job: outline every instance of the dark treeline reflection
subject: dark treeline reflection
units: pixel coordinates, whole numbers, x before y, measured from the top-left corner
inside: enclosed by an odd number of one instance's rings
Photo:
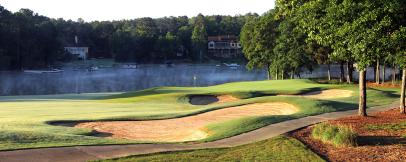
[[[66,70],[61,73],[37,74],[18,72],[0,72],[0,95],[33,95],[52,94],[75,93],[115,92],[140,90],[153,87],[164,86],[207,86],[231,82],[242,81],[247,81],[266,80],[266,71],[260,70],[247,71],[244,66],[236,69],[232,69],[227,67],[217,67],[213,65],[208,66],[200,65],[193,66],[189,65],[177,65],[173,67],[167,67],[164,65],[151,65],[149,66],[143,66],[137,69],[117,69],[109,68],[91,72],[84,70]],[[311,72],[303,72],[301,75],[302,78],[311,78],[326,77],[326,72],[325,67],[320,67]],[[339,66],[333,66],[332,71],[333,77],[339,77]],[[373,80],[373,71],[371,68],[368,72],[368,78]],[[386,77],[389,79],[390,72],[388,69]]]
[[[109,92],[128,91],[138,90],[160,86],[205,86],[218,84],[237,81],[243,81],[262,80],[266,78],[265,72],[261,71],[249,71],[242,67],[235,69],[231,69],[226,67],[204,66],[197,66],[179,65],[172,67],[167,67],[163,65],[157,65],[155,66],[143,67],[136,69],[102,69],[91,72],[84,70],[75,71],[71,70],[67,70],[61,73],[35,74],[16,72],[0,72],[0,95],[19,95],[77,93]]]

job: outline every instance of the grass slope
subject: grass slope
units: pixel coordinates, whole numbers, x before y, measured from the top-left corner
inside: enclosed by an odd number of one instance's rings
[[[191,161],[209,162],[232,161],[284,161],[305,161],[320,162],[324,160],[314,153],[309,149],[297,140],[289,137],[280,136],[268,140],[255,143],[232,148],[216,149],[210,149],[189,151],[161,153],[128,157],[116,159],[108,160],[104,160],[104,162],[146,162]]]
[[[142,120],[176,118],[229,107],[259,102],[266,102],[281,101],[293,104],[300,108],[300,112],[296,114],[287,116],[267,116],[251,118],[244,118],[223,123],[214,123],[207,127],[213,135],[204,141],[228,137],[262,127],[269,124],[295,118],[328,112],[352,109],[357,107],[357,90],[356,86],[320,84],[307,80],[286,80],[281,81],[238,82],[208,87],[191,88],[187,87],[162,87],[133,92],[116,94],[112,93],[59,95],[47,96],[8,96],[0,97],[0,150],[10,150],[14,149],[61,146],[115,144],[134,143],[138,141],[108,139],[90,136],[93,132],[88,129],[83,129],[49,125],[48,123],[55,121],[90,121],[113,120]],[[331,88],[350,89],[356,92],[353,97],[336,100],[319,100],[296,97],[281,97],[272,95],[279,94],[299,94],[305,92]],[[197,106],[189,104],[187,96],[192,94],[230,94],[245,99],[235,102],[215,105]],[[398,99],[396,94],[400,92],[395,89],[368,89],[368,106],[388,104]]]

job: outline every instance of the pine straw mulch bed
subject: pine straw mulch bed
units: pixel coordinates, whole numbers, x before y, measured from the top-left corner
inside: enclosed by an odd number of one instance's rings
[[[337,124],[352,127],[355,132],[359,135],[357,147],[344,147],[338,148],[330,144],[326,144],[312,138],[311,137],[312,126],[297,130],[289,133],[288,135],[293,137],[299,140],[305,144],[316,153],[328,161],[366,161],[370,162],[375,161],[406,161],[406,138],[401,137],[406,135],[406,129],[390,130],[374,130],[366,128],[369,125],[376,125],[400,123],[406,123],[406,115],[399,114],[399,109],[393,109],[391,110],[372,114],[368,117],[363,117],[353,116],[339,119],[327,122],[333,124]]]
[[[399,88],[402,86],[399,84],[393,84],[389,82],[382,83],[378,84],[374,82],[367,82],[367,86],[371,88]]]

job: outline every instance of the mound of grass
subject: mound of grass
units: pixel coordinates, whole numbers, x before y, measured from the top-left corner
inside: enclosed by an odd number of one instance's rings
[[[160,153],[144,155],[133,156],[116,159],[104,160],[106,162],[140,162],[144,161],[147,162],[154,161],[152,162],[175,161],[188,161],[211,162],[234,161],[306,161],[318,162],[324,160],[314,153],[304,145],[296,139],[283,136],[279,136],[271,139],[255,143],[232,148],[214,149],[208,149],[189,151],[172,152]]]
[[[357,145],[356,141],[357,135],[350,127],[334,125],[326,123],[322,123],[317,125],[313,127],[312,134],[311,134],[313,138],[323,141],[324,143],[328,143],[332,144],[337,147],[351,146],[355,146]]]

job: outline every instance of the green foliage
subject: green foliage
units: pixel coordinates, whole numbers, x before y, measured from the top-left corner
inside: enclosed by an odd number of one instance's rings
[[[281,74],[281,76],[287,76],[284,74],[289,74],[292,76],[300,73],[303,67],[309,70],[312,70],[313,62],[313,58],[307,54],[306,34],[302,30],[298,28],[298,23],[297,18],[294,13],[295,9],[291,9],[294,5],[294,8],[299,7],[302,2],[294,1],[295,2],[287,1],[277,1],[277,7],[275,10],[271,10],[267,13],[258,18],[252,18],[247,20],[241,31],[241,35],[240,40],[242,44],[245,56],[249,61],[247,65],[248,69],[259,68],[267,68],[270,73],[274,73],[277,80]]]
[[[389,55],[391,48],[397,47],[391,43],[398,42],[391,39],[392,35],[399,30],[399,14],[405,7],[404,2],[394,0],[389,2],[381,0],[375,1],[367,0],[359,1],[343,0],[345,1],[323,0],[311,0],[299,8],[298,13],[299,17],[298,21],[302,29],[306,31],[309,41],[315,41],[324,46],[332,48],[333,52],[330,58],[337,60],[350,60],[354,59],[357,63],[358,69],[364,70],[376,60]]]
[[[311,55],[306,54],[306,50],[307,45],[305,41],[307,35],[297,28],[296,18],[291,16],[286,16],[282,18],[278,27],[278,37],[276,40],[276,45],[274,49],[273,49],[276,56],[277,56],[273,64],[274,69],[280,69],[284,72],[292,72],[291,75],[298,74],[300,73],[302,68],[305,68],[312,71],[313,62],[313,58],[311,58]]]
[[[376,62],[378,63],[382,60],[391,62],[393,66],[405,67],[406,57],[404,45],[404,31],[403,27],[405,20],[406,3],[404,1],[390,0],[361,0],[357,1],[349,0],[310,0],[298,8],[297,12],[299,25],[308,35],[307,41],[310,42],[314,41],[320,45],[333,49],[332,53],[328,56],[330,60],[353,62],[354,60],[357,70],[364,73],[367,68]],[[365,112],[365,101],[361,100],[360,105],[360,112]],[[360,77],[360,84],[365,82],[364,77]],[[360,87],[364,93],[366,87]],[[360,99],[366,97],[363,92]]]
[[[208,149],[188,151],[170,152],[145,155],[133,156],[116,159],[106,160],[101,160],[107,162],[113,161],[122,162],[152,161],[158,162],[159,161],[199,161],[204,162],[237,161],[314,161],[312,162],[325,161],[314,153],[304,145],[295,139],[283,136],[279,136],[265,141],[263,141],[237,147],[220,149]]]
[[[314,126],[311,134],[313,138],[323,141],[323,142],[332,144],[337,147],[350,146],[355,146],[357,145],[356,141],[357,137],[357,135],[351,128],[344,126],[339,126],[326,123],[322,123]]]
[[[18,12],[13,13],[0,6],[0,69],[44,68],[62,61],[70,61],[69,54],[64,51],[63,47],[70,46],[86,46],[90,48],[89,58],[112,58],[116,61],[121,62],[138,62],[145,63],[162,61],[168,59],[198,59],[194,50],[195,55],[191,54],[194,48],[202,49],[204,56],[207,45],[207,36],[218,35],[239,35],[241,29],[247,17],[258,16],[254,14],[232,16],[222,16],[218,15],[210,16],[206,16],[200,15],[196,17],[189,18],[185,16],[175,17],[166,17],[154,19],[150,18],[141,18],[129,20],[111,21],[102,21],[86,22],[80,18],[76,21],[57,19],[51,19],[47,17],[39,15],[30,10],[24,9]],[[195,29],[194,44],[192,41],[193,30]],[[79,38],[77,45],[75,41],[75,36]],[[176,56],[179,52],[183,56]],[[170,37],[166,36],[170,33]]]
[[[12,13],[0,6],[0,61],[1,59],[0,69],[17,69],[21,70],[25,67],[31,68],[32,67],[46,67],[58,60],[64,57],[63,49],[60,43],[57,39],[57,28],[52,19],[33,13],[33,11],[26,9],[22,9],[18,12]]]
[[[406,27],[401,26],[400,29],[393,33],[391,39],[392,40],[391,43],[392,43],[390,47],[395,47],[392,53],[389,55],[388,56],[392,58],[393,62],[401,68],[406,68],[406,44]],[[406,9],[405,10],[406,12]]]
[[[246,21],[246,19],[248,19],[252,17],[258,17],[258,15],[254,13],[249,13],[243,16],[219,16],[221,15],[206,16],[205,19],[207,29],[207,33],[210,33],[210,35],[222,35],[226,34],[235,35],[239,35],[241,29]]]
[[[268,69],[271,66],[273,59],[276,59],[274,55],[273,49],[275,45],[277,23],[274,18],[276,13],[272,10],[267,13],[259,18],[253,17],[246,21],[248,22],[243,26],[241,33],[240,41],[243,47],[243,51],[245,56],[249,61],[247,65],[248,69],[258,68],[262,68],[264,67]]]
[[[196,18],[194,24],[194,29],[191,38],[193,44],[195,55],[195,59],[201,61],[202,61],[203,57],[206,53],[207,45],[207,33],[205,19],[203,15],[199,14]]]
[[[160,57],[161,60],[163,56],[164,61],[165,60],[170,59],[176,59],[177,47],[180,47],[180,40],[174,35],[170,32],[169,32],[164,36],[160,36],[155,44],[156,51],[159,51],[161,55],[156,57]]]
[[[277,16],[277,17],[281,18],[286,16],[290,16],[294,14],[295,14],[296,10],[303,5],[303,3],[307,2],[309,0],[276,0],[276,10],[278,11]]]

